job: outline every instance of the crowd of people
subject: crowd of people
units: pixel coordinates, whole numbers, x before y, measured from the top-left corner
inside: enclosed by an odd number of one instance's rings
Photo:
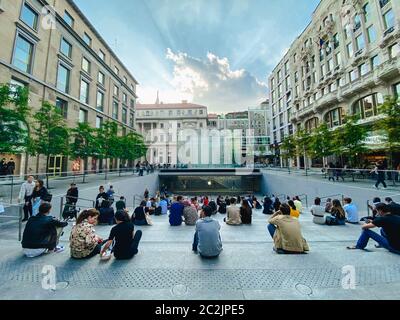
[[[0,162],[0,176],[6,176],[10,175],[10,176],[14,175],[15,167],[16,169],[16,164],[13,158],[10,158],[8,161],[6,158],[2,158],[2,159]]]
[[[253,211],[256,210],[270,216],[268,220],[267,232],[273,239],[275,251],[280,254],[306,254],[310,249],[303,235],[300,221],[305,212],[304,206],[299,196],[289,197],[281,201],[276,195],[265,196],[261,203],[254,195],[231,197],[219,196],[215,199],[208,196],[194,197],[173,196],[169,194],[165,186],[161,186],[161,190],[151,197],[148,189],[144,190],[142,202],[130,213],[127,207],[125,196],[121,196],[115,201],[116,194],[112,185],[106,188],[100,185],[95,207],[77,212],[76,205],[79,195],[76,185],[72,183],[66,197],[66,206],[76,208],[72,215],[70,209],[63,212],[64,222],[51,217],[51,205],[48,196],[48,192],[40,180],[34,182],[32,176],[22,185],[19,197],[24,201],[25,220],[29,219],[25,228],[22,243],[25,256],[34,257],[51,252],[61,252],[65,249],[59,245],[59,240],[64,228],[73,220],[74,224],[69,238],[71,257],[75,259],[84,259],[97,256],[105,260],[110,259],[113,254],[116,259],[131,259],[138,253],[142,230],[135,231],[136,226],[153,226],[154,216],[166,216],[171,227],[175,228],[184,224],[194,227],[192,250],[204,258],[214,258],[219,256],[223,249],[220,231],[222,221],[228,226],[252,225],[253,221]],[[400,255],[400,205],[387,197],[384,202],[376,197],[370,207],[373,215],[366,217],[360,217],[358,208],[351,198],[346,197],[341,201],[337,199],[327,199],[323,203],[321,198],[316,198],[310,209],[315,225],[344,226],[348,224],[360,224],[363,220],[362,233],[356,245],[347,249],[365,249],[370,238],[375,240],[379,246]],[[98,223],[112,226],[109,237],[104,239],[97,235],[94,228]],[[382,229],[380,234],[371,230],[378,227]],[[216,215],[224,216],[224,219],[216,219]]]

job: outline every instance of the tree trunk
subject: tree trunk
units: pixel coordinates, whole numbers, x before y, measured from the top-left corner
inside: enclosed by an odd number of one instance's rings
[[[50,155],[47,155],[46,164],[46,188],[49,189],[49,179],[48,175],[49,169],[49,165]]]

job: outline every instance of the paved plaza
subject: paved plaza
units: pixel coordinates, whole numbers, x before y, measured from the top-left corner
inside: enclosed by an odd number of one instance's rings
[[[86,261],[76,261],[69,258],[69,249],[62,253],[49,255],[33,259],[23,257],[19,243],[13,240],[0,240],[0,289],[3,299],[35,299],[39,300],[66,299],[78,300],[87,299],[113,300],[126,299],[204,299],[208,300],[231,299],[237,300],[252,299],[400,299],[400,271],[399,256],[389,253],[383,249],[375,249],[374,243],[370,243],[369,251],[347,251],[346,246],[354,244],[360,233],[360,226],[331,227],[314,225],[310,214],[306,212],[301,218],[303,232],[310,245],[311,251],[308,255],[278,255],[273,252],[273,244],[266,232],[267,217],[259,211],[255,211],[253,225],[236,227],[225,225],[222,220],[224,215],[215,216],[221,222],[224,251],[217,260],[203,260],[191,251],[191,243],[195,227],[170,227],[166,216],[154,217],[154,226],[136,228],[143,230],[143,236],[138,255],[130,261],[123,262],[114,260],[103,262],[96,258]],[[42,290],[43,266],[55,266],[57,273],[57,290]],[[343,267],[352,265],[356,272],[356,288],[352,290],[342,289]],[[96,230],[103,237],[107,237],[110,229],[108,226],[97,226]],[[65,229],[61,244],[67,247],[70,227]]]

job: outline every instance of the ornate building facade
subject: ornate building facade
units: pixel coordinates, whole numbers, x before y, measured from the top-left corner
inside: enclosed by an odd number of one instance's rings
[[[331,130],[341,126],[345,115],[359,115],[361,124],[371,123],[380,117],[378,107],[388,95],[400,94],[400,2],[396,0],[322,0],[313,14],[312,20],[305,30],[295,41],[269,77],[271,112],[271,141],[278,147],[285,137],[292,134],[301,127],[309,132],[325,121]],[[372,158],[382,156],[381,137],[378,132],[372,132],[367,142]],[[304,165],[303,159],[296,159],[299,166]]]

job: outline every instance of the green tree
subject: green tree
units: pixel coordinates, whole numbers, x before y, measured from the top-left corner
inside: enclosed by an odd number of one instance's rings
[[[92,128],[88,123],[79,123],[77,127],[71,130],[71,134],[72,142],[70,145],[70,154],[73,160],[82,159],[86,164],[89,157],[95,157],[100,144],[96,134],[96,129]]]
[[[29,91],[27,88],[19,87],[12,87],[9,85],[0,85],[0,92],[0,153],[19,154],[29,148],[29,133],[27,119],[28,118],[30,109],[28,105],[29,98]]]
[[[145,155],[147,151],[144,141],[142,136],[133,132],[131,132],[126,135],[122,137],[118,137],[119,152],[118,153],[121,160],[129,161],[133,161]]]
[[[115,159],[119,157],[121,152],[119,147],[118,140],[119,142],[118,133],[118,125],[114,122],[106,121],[97,131],[98,148],[97,159],[101,159],[106,161],[106,172],[109,170],[108,161],[109,160]]]
[[[308,132],[303,129],[301,129],[296,132],[295,137],[295,142],[297,146],[297,155],[299,156],[303,156],[304,158],[305,166],[307,169],[306,161],[306,157],[311,154],[311,150],[310,146],[311,140],[311,136]]]
[[[46,158],[46,173],[49,171],[50,156],[58,156],[60,155],[67,156],[69,151],[69,132],[64,119],[60,111],[54,106],[47,102],[44,102],[38,112],[34,115],[35,123],[34,130],[35,128],[35,135],[32,139],[32,146],[30,152],[31,154],[44,155]],[[47,187],[49,186],[48,179],[48,174],[46,174],[46,183]]]
[[[359,118],[358,116],[347,116],[345,119],[345,124],[334,131],[334,146],[335,154],[340,155],[344,155],[348,157],[351,166],[356,167],[359,163],[359,155],[367,150],[366,149],[365,142],[368,135],[368,129],[366,126],[358,124]]]
[[[326,123],[323,123],[312,132],[309,143],[310,153],[315,157],[324,159],[334,153],[333,138],[333,133],[329,129]]]
[[[282,151],[282,157],[285,159],[293,159],[296,157],[297,153],[296,140],[294,136],[291,135],[286,137],[285,138],[282,142],[280,147]]]
[[[392,168],[394,167],[393,158],[394,160],[393,153],[400,150],[400,105],[399,100],[395,97],[387,96],[384,102],[379,108],[379,112],[385,117],[376,122],[376,128],[385,132],[387,139],[385,145],[390,153],[390,161]]]

